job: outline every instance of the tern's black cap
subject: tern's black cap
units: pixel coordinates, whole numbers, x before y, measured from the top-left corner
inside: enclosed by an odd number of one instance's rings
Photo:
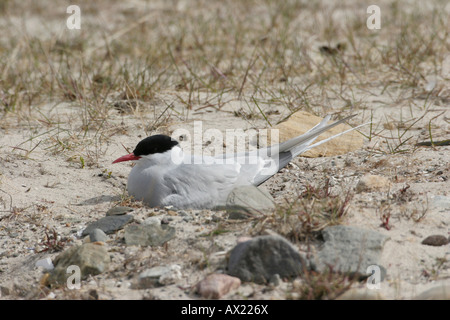
[[[134,156],[140,156],[166,152],[167,151],[172,149],[172,147],[178,145],[178,142],[170,137],[165,135],[154,135],[144,139],[139,142],[133,152]]]

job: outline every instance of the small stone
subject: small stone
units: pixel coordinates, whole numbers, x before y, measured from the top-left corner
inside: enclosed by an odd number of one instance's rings
[[[121,206],[117,206],[110,209],[106,212],[106,216],[123,215],[129,212],[134,211],[134,209],[130,207]]]
[[[442,235],[431,235],[424,239],[421,243],[425,245],[436,246],[441,246],[445,245],[449,243],[449,239]]]
[[[106,247],[105,246],[92,243],[86,243],[79,246],[74,246],[64,251],[55,258],[53,262],[55,267],[48,280],[48,284],[54,284],[65,285],[68,277],[72,275],[73,271],[68,273],[69,267],[75,266],[79,267],[81,279],[85,279],[89,275],[97,275],[107,270],[111,259]]]
[[[275,205],[273,197],[267,192],[252,185],[246,186],[239,186],[233,189],[228,196],[226,207],[230,219],[246,219],[253,216],[273,212],[275,209]]]
[[[165,243],[174,238],[175,234],[175,230],[173,227],[166,225],[158,225],[154,224],[148,225],[140,225],[134,224],[126,227],[124,231],[125,231],[125,243],[128,245],[155,246],[161,246]]]
[[[378,266],[380,269],[380,277],[382,281],[385,277],[386,269],[380,265],[380,259],[382,250],[385,242],[390,238],[375,231],[363,229],[356,227],[339,225],[325,228],[321,233],[325,242],[322,248],[315,257],[309,261],[313,264],[313,268],[317,271],[326,271],[330,265],[335,272],[353,273],[363,278],[368,276],[367,272],[368,266]]]
[[[153,287],[157,285],[168,285],[174,283],[182,277],[181,271],[181,267],[178,265],[173,265],[169,266],[159,266],[148,269],[139,274],[138,284],[140,289],[145,289]]]
[[[161,285],[169,285],[174,283],[182,278],[181,267],[178,265],[171,265],[170,267],[170,271],[161,275],[158,281]]]
[[[109,234],[113,233],[116,231],[121,229],[127,224],[133,220],[133,215],[120,215],[118,216],[110,216],[104,217],[90,224],[83,230],[82,235],[83,237],[88,235],[95,229],[101,229],[104,233]]]
[[[90,242],[107,242],[108,238],[108,236],[100,229],[95,229],[91,231],[89,235]]]
[[[145,225],[155,225],[157,226],[161,225],[161,219],[158,217],[149,217],[147,218],[143,221],[144,226]]]
[[[274,274],[278,274],[282,277],[295,277],[302,274],[303,268],[307,268],[305,260],[291,243],[281,236],[272,236],[259,236],[247,241],[238,243],[231,251],[228,263],[228,274],[239,278],[243,281],[252,281],[258,283],[267,283]]]
[[[55,299],[56,298],[56,294],[54,292],[50,292],[47,296],[46,298],[50,300]]]
[[[241,281],[240,279],[235,277],[224,274],[210,274],[204,279],[199,282],[196,287],[197,291],[203,298],[208,299],[219,299],[228,293],[232,290],[239,288]]]
[[[430,207],[440,212],[446,212],[450,211],[450,197],[448,196],[444,196],[436,195],[438,196],[431,197],[431,203]]]
[[[36,267],[42,267],[45,269],[43,270],[50,271],[54,269],[54,268],[53,264],[50,258],[45,258],[47,259],[42,259],[37,261],[35,264]]]
[[[389,181],[386,177],[382,176],[374,175],[366,175],[361,178],[356,187],[356,192],[358,193],[372,191],[386,191],[388,190],[390,186],[390,182]]]

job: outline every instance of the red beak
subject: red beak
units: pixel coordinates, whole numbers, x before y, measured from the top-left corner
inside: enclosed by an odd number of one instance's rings
[[[138,160],[142,157],[139,156],[136,156],[132,153],[129,154],[124,156],[123,156],[119,158],[112,162],[113,164],[115,163],[134,160]]]

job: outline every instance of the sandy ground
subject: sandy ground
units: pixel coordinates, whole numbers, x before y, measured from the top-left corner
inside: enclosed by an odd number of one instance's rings
[[[382,283],[380,293],[384,298],[408,299],[439,282],[449,283],[448,261],[437,268],[438,259],[448,258],[448,246],[436,247],[422,245],[421,241],[427,236],[434,234],[448,234],[448,209],[432,206],[434,196],[448,196],[448,182],[442,180],[448,175],[449,147],[422,148],[409,155],[387,155],[373,156],[370,151],[374,143],[367,143],[362,149],[340,156],[324,158],[299,158],[263,185],[280,204],[296,195],[307,184],[315,184],[329,176],[337,188],[354,189],[360,178],[367,172],[388,178],[390,185],[384,190],[358,193],[353,197],[345,224],[378,231],[391,237],[383,249],[382,263],[388,270],[387,280]],[[125,153],[122,144],[130,149],[139,138],[137,133],[118,136],[113,143],[92,147],[98,155],[98,165],[82,167],[78,157],[70,152],[49,152],[44,143],[38,145],[28,158],[15,151],[1,158],[2,168],[1,181],[2,217],[1,242],[2,256],[0,277],[2,285],[7,287],[14,283],[29,295],[38,286],[42,271],[34,267],[34,261],[48,257],[54,257],[56,253],[35,253],[43,249],[44,231],[54,229],[58,235],[72,239],[67,245],[81,242],[76,236],[88,223],[104,216],[108,209],[120,203],[125,191],[126,179],[131,167],[127,164],[111,165],[112,160]],[[193,211],[193,222],[184,222],[181,215],[170,216],[164,209],[158,211],[139,205],[133,214],[138,222],[149,216],[171,217],[171,223],[177,230],[177,235],[165,249],[127,247],[123,244],[122,231],[112,235],[110,246],[113,258],[112,270],[83,283],[81,292],[71,293],[55,290],[56,298],[77,297],[92,288],[97,290],[101,298],[140,298],[149,296],[165,299],[197,297],[180,288],[192,287],[207,274],[223,266],[224,252],[233,248],[239,237],[252,235],[252,222],[243,223],[227,220],[225,212]],[[178,264],[182,267],[183,279],[177,285],[151,290],[129,289],[139,272],[152,266]],[[391,230],[382,229],[379,208],[388,191],[393,193],[406,185],[410,185],[411,199],[399,206],[392,207]],[[248,127],[248,123],[226,112],[205,113],[196,115],[193,119],[207,121],[209,125],[224,129]],[[40,138],[21,145],[31,132],[14,129],[1,138],[1,146],[19,146],[24,149],[33,148],[45,135],[40,135],[41,131],[32,133]],[[252,293],[252,297],[265,299],[284,298],[284,286],[264,293],[252,284],[245,284],[228,298],[238,298]],[[136,123],[132,116],[123,116],[116,113],[113,126],[135,130]],[[68,105],[61,105],[53,109],[61,120],[72,117],[76,111]],[[219,224],[232,231],[211,239],[199,236],[216,229]],[[414,210],[427,210],[424,218],[418,223],[413,218]],[[199,267],[206,252],[211,265],[203,270]],[[125,259],[133,260],[132,267],[123,265]],[[179,128],[180,124],[167,127],[169,131]],[[222,119],[220,123],[208,121],[217,117]],[[23,297],[12,293],[7,299]],[[189,123],[184,123],[185,128],[189,128]]]

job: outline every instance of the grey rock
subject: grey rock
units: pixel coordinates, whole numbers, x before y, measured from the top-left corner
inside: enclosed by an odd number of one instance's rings
[[[373,231],[351,226],[339,226],[326,227],[321,233],[325,241],[323,248],[318,252],[317,256],[310,261],[314,269],[319,272],[326,271],[330,265],[333,271],[338,272],[354,274],[363,277],[370,276],[367,272],[368,267],[374,265],[380,267],[381,277],[383,281],[386,271],[385,269],[379,262],[382,250],[385,243],[389,238],[383,234]]]
[[[92,230],[89,235],[90,239],[90,242],[105,242],[108,240],[108,236],[100,229],[97,228],[97,229]]]
[[[421,243],[425,245],[434,246],[441,246],[446,245],[449,243],[449,239],[442,235],[431,235],[424,239]]]
[[[433,197],[432,196],[430,203],[430,207],[435,209],[440,212],[448,212],[450,209],[450,197],[448,196],[444,196],[438,195]]]
[[[123,215],[134,210],[133,208],[129,207],[122,206],[118,206],[110,209],[106,212],[106,216]]]
[[[143,222],[143,224],[148,225],[161,225],[161,219],[158,217],[150,217],[146,218]]]
[[[144,289],[153,287],[157,285],[168,285],[174,283],[182,277],[181,272],[181,267],[177,265],[172,265],[170,266],[159,266],[148,269],[140,273],[138,281],[139,289]]]
[[[301,274],[306,266],[305,260],[291,243],[281,236],[271,235],[267,236],[260,236],[244,242],[238,243],[231,251],[228,263],[228,274],[239,278],[243,281],[252,281],[258,283],[267,283],[276,273],[281,277],[295,277]]]
[[[158,281],[161,285],[167,285],[175,283],[176,281],[181,279],[182,278],[181,267],[175,264],[170,266],[170,271],[161,275]]]
[[[275,203],[273,198],[267,191],[258,188],[252,185],[246,186],[239,186],[233,189],[228,196],[226,205],[226,209],[231,219],[243,219],[263,213],[263,214],[271,212],[275,209]]]
[[[51,259],[47,257],[47,258],[36,261],[35,266],[38,267],[42,267],[44,270],[49,271],[53,270],[54,268],[54,266]]]
[[[113,233],[118,230],[124,227],[125,225],[133,220],[133,215],[120,215],[118,216],[107,216],[100,219],[90,224],[83,230],[82,235],[83,237],[88,235],[95,229],[101,229],[104,233],[109,234]]]
[[[140,225],[134,224],[126,227],[124,231],[125,231],[125,241],[127,245],[155,246],[161,246],[165,243],[174,238],[175,234],[175,230],[173,227],[166,225],[159,225],[155,224],[145,225],[147,224]]]
[[[51,284],[65,285],[69,276],[73,274],[68,268],[70,266],[75,266],[79,267],[81,279],[87,278],[87,276],[100,274],[108,269],[110,261],[110,256],[107,250],[106,246],[92,243],[86,243],[79,246],[74,246],[66,250],[57,256],[53,262],[55,268],[47,281]]]

